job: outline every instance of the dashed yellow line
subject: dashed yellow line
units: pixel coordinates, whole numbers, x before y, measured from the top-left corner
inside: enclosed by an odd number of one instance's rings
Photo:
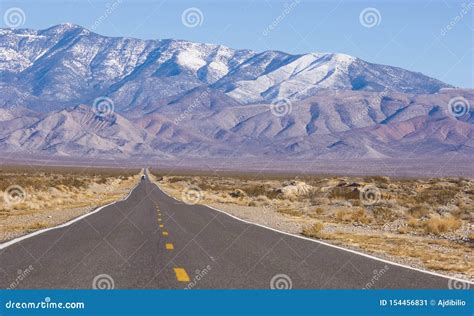
[[[163,220],[160,218],[158,218],[158,222],[161,222]]]
[[[176,275],[177,280],[180,282],[189,282],[190,280],[190,279],[185,269],[181,268],[174,268],[174,271]]]
[[[162,228],[165,226],[163,224],[159,224],[159,227]]]
[[[168,236],[168,232],[164,231],[162,233],[163,236]]]
[[[171,243],[166,243],[165,246],[166,249],[169,250],[174,250],[174,245]]]

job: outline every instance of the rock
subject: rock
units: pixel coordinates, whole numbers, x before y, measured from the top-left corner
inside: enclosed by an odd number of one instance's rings
[[[337,200],[335,201],[334,201],[332,205],[336,206],[347,207],[351,207],[353,206],[351,202],[342,200]]]
[[[295,197],[305,195],[309,193],[313,188],[313,187],[301,181],[291,181],[285,186],[276,190],[277,194],[281,194],[285,197]]]
[[[245,196],[245,192],[241,191],[243,190],[237,189],[229,193],[230,196],[234,198],[239,198]]]

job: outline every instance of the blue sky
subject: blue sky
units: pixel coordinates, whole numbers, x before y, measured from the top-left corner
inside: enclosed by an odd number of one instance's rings
[[[259,51],[271,49],[295,53],[318,51],[347,53],[371,62],[392,65],[423,73],[459,87],[474,88],[474,0],[458,1],[348,1],[310,1],[298,0],[276,1],[241,1],[111,0],[107,1],[83,0],[37,0],[21,1],[1,0],[2,27],[6,27],[6,11],[13,7],[20,8],[24,13],[24,19],[18,27],[45,28],[59,23],[70,22],[82,25],[100,34],[112,36],[126,36],[147,39],[176,38],[200,42],[217,43],[236,48],[247,48]],[[196,8],[197,25],[192,24],[193,20],[188,21],[189,28],[183,21],[183,12],[189,8]],[[368,8],[374,8],[366,10],[368,20],[361,19],[361,13]]]

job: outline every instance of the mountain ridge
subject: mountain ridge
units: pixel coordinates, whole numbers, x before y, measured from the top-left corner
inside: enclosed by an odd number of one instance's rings
[[[283,99],[300,100],[326,89],[381,91],[387,90],[414,93],[433,93],[450,86],[422,74],[384,65],[373,64],[345,54],[323,53],[313,53],[293,55],[278,51],[257,52],[243,49],[235,50],[222,45],[197,43],[181,40],[144,40],[128,38],[101,36],[77,25],[63,24],[43,30],[20,29],[2,29],[0,33],[0,43],[3,53],[0,57],[0,70],[2,74],[2,86],[9,88],[13,85],[21,92],[31,94],[32,98],[23,101],[33,107],[53,101],[64,106],[86,103],[101,95],[107,95],[114,99],[117,109],[132,108],[138,104],[151,103],[150,99],[168,97],[204,84],[221,91],[242,103],[273,102]]]
[[[235,50],[221,45],[197,43],[174,39],[154,40],[102,36],[74,24],[62,24],[43,30],[20,29],[0,29],[0,148],[4,152],[48,153],[67,156],[174,157],[178,156],[225,157],[234,156],[245,157],[362,158],[387,158],[413,154],[419,156],[457,154],[471,156],[474,152],[473,138],[474,114],[469,105],[474,103],[474,89],[458,89],[422,74],[395,67],[374,64],[346,54],[314,53],[292,55],[278,51]],[[448,110],[452,100],[462,100],[467,108],[462,115],[454,115]],[[99,106],[105,106],[105,112],[97,111]],[[106,102],[97,106],[97,99]]]

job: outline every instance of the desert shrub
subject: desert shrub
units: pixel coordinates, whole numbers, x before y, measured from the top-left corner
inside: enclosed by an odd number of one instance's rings
[[[469,233],[468,238],[469,242],[474,242],[474,232],[470,232],[472,233]]]
[[[373,210],[373,214],[377,222],[381,222],[383,223],[396,220],[398,218],[397,214],[390,209],[391,208],[383,207],[375,207]]]
[[[459,203],[458,205],[458,209],[455,210],[451,212],[451,216],[452,214],[454,217],[468,221],[473,221],[474,217],[474,212],[472,211],[473,207],[464,203]]]
[[[216,189],[217,187],[218,186],[214,183],[216,182],[210,182],[206,179],[199,178],[197,185],[198,185],[201,190],[206,191],[211,191]]]
[[[402,226],[397,229],[397,230],[400,234],[404,234],[408,233],[408,228],[406,226]]]
[[[335,217],[336,221],[341,222],[353,222],[365,224],[372,222],[370,218],[367,214],[364,209],[358,209],[354,211],[342,210],[340,210],[336,212]]]
[[[390,178],[385,176],[371,176],[373,177],[368,177],[364,178],[365,181],[370,182],[382,183],[386,184],[390,183]]]
[[[39,229],[42,229],[48,227],[47,223],[43,222],[36,222],[27,226],[27,230],[30,231],[35,231]]]
[[[318,218],[324,213],[324,209],[320,207],[317,208],[313,211],[315,212],[311,212],[307,214],[310,218]]]
[[[360,193],[358,189],[351,187],[334,187],[329,194],[329,197],[333,199],[355,200],[359,199],[360,197]]]
[[[308,227],[303,228],[302,235],[309,237],[318,238],[320,238],[324,236],[322,233],[324,226],[322,223],[318,222]]]
[[[279,208],[277,211],[282,214],[286,215],[295,216],[300,216],[303,214],[300,211],[292,208]]]
[[[174,183],[186,180],[183,178],[185,177],[178,177],[174,176],[176,177],[169,177],[166,179],[168,183]]]
[[[108,181],[107,177],[103,176],[102,176],[95,182],[99,184],[103,184],[107,183],[107,179]]]
[[[422,221],[416,218],[410,218],[407,223],[408,226],[412,228],[416,229],[422,226]]]
[[[429,207],[425,205],[417,205],[412,207],[407,211],[409,215],[414,217],[419,218],[426,216],[430,213]]]
[[[242,188],[242,190],[249,196],[253,196],[266,195],[266,191],[267,191],[264,185],[248,185]]]
[[[256,197],[261,195],[265,196],[270,199],[275,199],[279,197],[279,195],[276,191],[267,189],[267,186],[263,185],[256,185],[252,184],[250,185],[245,186],[241,189],[249,196],[252,197]]]
[[[425,233],[438,235],[444,233],[454,231],[458,229],[461,225],[461,221],[452,217],[448,217],[444,218],[432,218],[424,222],[424,229]]]
[[[335,214],[335,219],[339,222],[348,222],[352,221],[352,213],[351,211],[343,210],[338,210]]]
[[[454,200],[456,196],[459,192],[459,189],[454,188],[450,187],[438,187],[435,186],[424,189],[414,199],[419,203],[437,204],[442,205],[446,205]]]

